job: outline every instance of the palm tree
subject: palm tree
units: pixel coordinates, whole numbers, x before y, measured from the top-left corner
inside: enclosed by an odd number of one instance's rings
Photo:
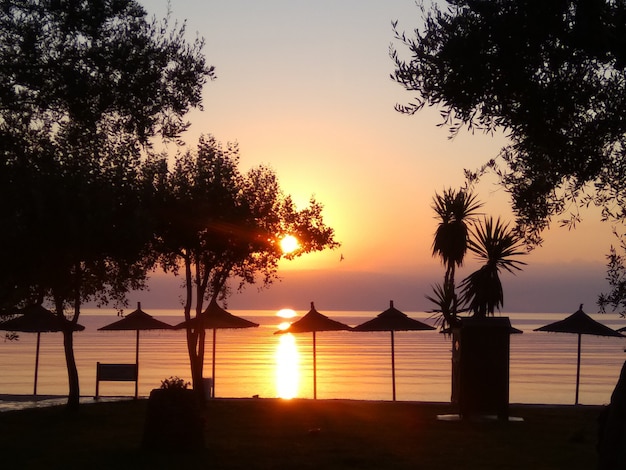
[[[453,285],[447,284],[440,284],[438,283],[432,286],[433,292],[433,296],[425,296],[428,300],[434,303],[436,307],[428,312],[437,314],[436,325],[441,325],[442,330],[448,332],[453,323],[456,319],[457,314],[462,311],[458,305],[458,296],[457,296]]]
[[[477,211],[482,205],[470,191],[447,189],[441,195],[437,193],[433,199],[433,208],[440,221],[435,234],[433,245],[433,256],[439,256],[446,268],[443,286],[434,287],[435,298],[427,297],[439,307],[437,311],[443,316],[442,327],[451,326],[456,322],[458,304],[455,291],[455,272],[457,266],[461,267],[469,245],[469,231],[468,224],[477,216]]]
[[[461,284],[461,300],[476,317],[481,318],[491,315],[503,305],[503,290],[499,275],[502,268],[510,273],[520,269],[526,263],[510,258],[527,253],[522,248],[522,241],[507,224],[502,223],[499,218],[495,222],[492,217],[483,219],[482,223],[476,225],[468,245],[468,249],[477,255],[479,259],[484,261],[484,265],[464,279]]]

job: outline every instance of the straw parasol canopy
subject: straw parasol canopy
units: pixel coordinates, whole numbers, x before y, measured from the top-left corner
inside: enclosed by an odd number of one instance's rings
[[[137,378],[139,367],[139,334],[141,330],[163,330],[172,329],[172,326],[155,318],[141,310],[141,303],[138,301],[137,309],[119,320],[98,329],[100,331],[136,331],[135,365],[137,369]],[[138,379],[135,382],[135,399],[138,395]]]
[[[578,335],[577,368],[576,383],[575,404],[578,405],[580,376],[581,350],[581,338],[583,334],[589,335],[613,337],[623,337],[622,334],[594,320],[582,310],[584,304],[580,304],[579,308],[576,312],[564,319],[544,326],[536,329],[534,331],[552,332],[561,333],[570,333]]]
[[[313,332],[313,368],[314,390],[314,399],[317,399],[316,358],[316,332],[321,331],[334,331],[351,330],[351,327],[343,323],[333,320],[317,311],[314,306],[314,302],[311,302],[311,308],[309,312],[300,319],[291,324],[288,328],[276,331],[274,334],[294,333],[304,333]]]
[[[427,324],[411,318],[394,307],[393,300],[391,300],[389,308],[374,318],[363,323],[353,328],[353,331],[366,332],[374,332],[389,331],[391,336],[391,353],[392,381],[393,401],[396,401],[395,363],[395,344],[394,331],[412,331],[435,330],[435,328]]]
[[[195,328],[199,320],[203,329],[209,329],[213,330],[212,345],[212,375],[213,385],[211,391],[211,396],[215,398],[215,376],[216,354],[216,331],[219,329],[241,329],[245,328],[258,327],[259,324],[234,315],[224,309],[218,305],[215,299],[212,299],[206,309],[199,317],[193,318],[188,321],[181,322],[174,327],[176,329]]]
[[[64,318],[60,317],[44,307],[38,304],[34,304],[25,307],[16,311],[20,316],[4,322],[0,323],[0,330],[7,331],[37,333],[35,366],[33,395],[37,395],[38,369],[39,364],[40,336],[42,332],[57,332],[62,331],[70,325],[73,331],[80,331],[84,330],[84,326],[70,322]]]

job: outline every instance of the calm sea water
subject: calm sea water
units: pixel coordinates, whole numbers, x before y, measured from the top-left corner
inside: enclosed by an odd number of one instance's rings
[[[217,397],[275,397],[282,396],[313,397],[312,334],[274,335],[281,320],[271,311],[231,311],[237,315],[259,323],[261,327],[239,330],[218,330],[216,337],[215,393]],[[577,335],[534,332],[534,328],[565,318],[568,314],[521,314],[508,314],[513,325],[525,333],[511,336],[510,369],[510,402],[518,403],[572,404],[575,397]],[[375,400],[392,400],[390,333],[317,332],[317,397],[322,399],[337,398]],[[395,332],[396,391],[398,400],[417,401],[449,401],[451,361],[450,339],[435,331]],[[80,377],[81,395],[92,396],[95,392],[96,362],[115,363],[134,363],[136,332],[97,331],[100,327],[118,320],[115,313],[99,310],[84,312],[80,321],[87,329],[75,334],[75,350]],[[626,339],[583,336],[579,403],[584,404],[608,404],[625,358]],[[191,380],[184,331],[144,331],[140,333],[139,394],[145,397],[166,378],[173,376]],[[0,341],[0,394],[31,394],[33,390],[36,334],[21,333],[19,341]],[[61,333],[41,334],[38,388],[39,395],[65,395],[68,389]],[[372,318],[381,312],[362,312],[322,311],[325,315],[353,326]],[[106,396],[133,395],[134,382],[100,382],[100,394]],[[182,322],[182,313],[170,310],[149,310],[153,316],[171,324]],[[597,320],[613,328],[626,326],[626,320],[616,315],[591,315]],[[207,334],[205,377],[211,377],[211,334]],[[432,324],[427,313],[407,313],[411,317]]]

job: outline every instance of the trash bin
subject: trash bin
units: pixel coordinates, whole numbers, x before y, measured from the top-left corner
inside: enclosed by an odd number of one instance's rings
[[[509,377],[510,335],[512,330],[509,318],[505,317],[476,318],[464,318],[460,326],[453,329],[453,394],[452,401],[459,406],[459,414],[463,417],[469,417],[475,415],[497,415],[499,419],[507,420],[509,403]]]

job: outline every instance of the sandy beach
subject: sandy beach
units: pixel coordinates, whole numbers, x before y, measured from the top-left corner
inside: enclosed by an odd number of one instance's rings
[[[518,419],[507,421],[486,419],[463,421],[437,419],[443,415],[455,414],[455,409],[448,403],[434,403],[346,400],[218,399],[210,400],[203,415],[204,448],[184,451],[175,448],[143,449],[142,444],[148,400],[141,399],[106,403],[83,404],[78,415],[69,415],[59,406],[0,413],[0,448],[4,464],[21,468],[126,468],[139,469],[200,467],[219,469],[433,469],[587,469],[595,467],[598,406],[511,405],[510,414]]]

